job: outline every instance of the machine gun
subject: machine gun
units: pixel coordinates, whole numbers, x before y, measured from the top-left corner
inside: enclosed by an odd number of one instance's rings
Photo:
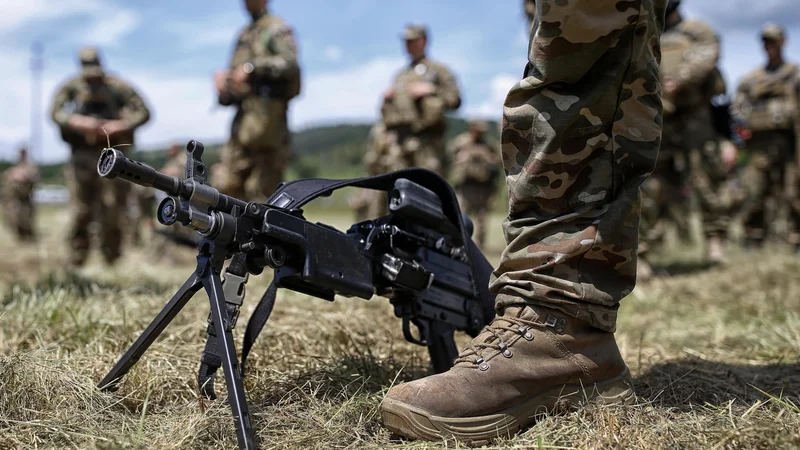
[[[168,176],[113,149],[104,149],[98,162],[98,173],[105,178],[118,178],[163,191],[169,196],[160,203],[156,217],[164,225],[178,224],[196,230],[202,238],[198,247],[197,268],[98,386],[103,390],[113,389],[196,292],[204,287],[210,302],[208,337],[198,377],[201,390],[208,398],[215,398],[212,379],[217,368],[223,366],[229,401],[235,421],[239,448],[253,448],[255,444],[242,382],[245,360],[254,340],[270,315],[278,287],[333,301],[336,295],[369,299],[375,295],[387,297],[394,306],[395,315],[401,318],[405,339],[428,348],[434,371],[443,372],[450,368],[458,354],[453,335],[457,329],[475,337],[494,316],[494,297],[487,291],[491,266],[472,241],[467,221],[462,217],[453,190],[439,175],[423,169],[409,169],[375,177],[347,180],[307,179],[281,184],[266,204],[243,201],[220,193],[206,183],[207,167],[202,163],[203,144],[191,140],[186,147],[187,157],[185,179]],[[353,225],[346,232],[304,219],[302,207],[311,200],[347,186],[384,190],[389,193],[389,215]],[[266,267],[274,270],[273,281],[254,312],[246,330],[240,366],[232,336],[245,293],[248,276],[260,274]],[[416,336],[411,330],[412,323],[418,330]]]

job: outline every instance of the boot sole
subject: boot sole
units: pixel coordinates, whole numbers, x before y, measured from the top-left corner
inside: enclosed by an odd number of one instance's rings
[[[423,410],[392,399],[386,398],[380,408],[385,427],[395,434],[411,439],[438,441],[455,438],[460,441],[481,445],[501,437],[511,437],[546,414],[563,412],[591,401],[612,405],[631,404],[635,401],[635,395],[629,371],[627,367],[620,375],[596,384],[588,389],[580,385],[567,385],[555,388],[540,394],[520,404],[494,414],[484,416],[453,418],[432,415]]]

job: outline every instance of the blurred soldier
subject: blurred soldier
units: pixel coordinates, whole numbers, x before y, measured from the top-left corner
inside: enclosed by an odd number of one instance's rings
[[[527,19],[529,30],[532,26],[535,18],[536,12],[536,7],[535,0],[523,0],[523,7],[524,13]]]
[[[15,233],[20,241],[32,241],[36,240],[34,216],[34,206],[32,198],[35,187],[40,178],[38,168],[28,160],[27,148],[20,148],[17,164],[7,169],[3,176],[3,210],[6,221]]]
[[[488,141],[486,136],[487,124],[482,121],[471,121],[467,132],[462,133],[451,141],[448,151],[452,165],[451,180],[457,193],[462,211],[468,214],[473,221],[475,242],[483,249],[485,248],[486,227],[486,217],[492,199],[496,191],[500,165],[500,152],[498,143]]]
[[[663,138],[655,170],[643,186],[642,219],[642,244],[639,249],[643,253],[652,247],[663,243],[664,234],[670,223],[676,225],[683,235],[687,235],[689,228],[688,218],[692,193],[690,160],[692,153],[702,152],[707,144],[716,140],[711,110],[711,99],[717,95],[724,93],[724,84],[717,66],[720,51],[719,38],[711,26],[701,21],[684,19],[679,10],[680,0],[670,0],[667,7],[666,28],[661,39],[662,58],[660,68],[662,83],[663,121]],[[640,257],[640,278],[646,278],[650,269],[644,259]]]
[[[231,127],[231,138],[222,150],[221,161],[228,175],[219,187],[224,193],[243,199],[264,201],[283,179],[283,173],[291,157],[290,140],[287,119],[288,101],[300,94],[300,71],[297,59],[297,49],[292,29],[280,18],[269,13],[266,0],[245,0],[247,11],[252,15],[252,22],[240,32],[230,63],[229,70],[217,73],[214,80],[220,104],[236,106],[237,111]]]
[[[446,173],[445,113],[457,109],[461,103],[460,93],[455,79],[451,72],[443,65],[427,58],[426,53],[428,34],[424,25],[408,25],[403,35],[407,52],[410,58],[410,64],[397,75],[393,85],[384,94],[384,101],[382,107],[382,121],[386,129],[386,139],[389,161],[384,162],[388,170],[393,170],[410,167],[422,167],[442,174]]]
[[[798,114],[800,90],[800,71],[797,66],[784,61],[783,50],[786,41],[785,30],[776,24],[766,24],[760,32],[767,57],[767,64],[746,76],[738,86],[733,109],[743,122],[749,159],[745,174],[745,184],[750,190],[750,196],[743,210],[746,237],[750,243],[761,244],[769,236],[771,225],[779,220],[782,212],[788,220],[787,233],[782,237],[797,245],[800,241],[797,236],[800,215],[796,197],[798,140]]]
[[[136,246],[143,244],[143,232],[146,230],[152,230],[154,225],[153,218],[155,207],[155,191],[151,188],[141,186],[135,184],[130,187],[130,195],[128,207],[131,213],[131,243]]]
[[[369,176],[373,176],[389,172],[393,169],[386,165],[390,162],[386,128],[382,122],[376,122],[370,131],[367,147],[363,160],[366,171]],[[376,218],[388,211],[383,203],[387,201],[386,195],[381,196],[379,192],[368,189],[360,189],[349,199],[349,206],[354,210],[356,223],[372,218]]]
[[[109,263],[116,261],[121,254],[123,223],[128,216],[125,212],[130,184],[123,181],[101,179],[97,173],[96,165],[100,152],[109,142],[113,146],[134,144],[134,130],[149,120],[149,111],[140,95],[127,83],[104,72],[98,52],[95,48],[87,47],[80,51],[81,74],[62,85],[55,96],[52,108],[52,118],[60,128],[62,137],[72,148],[72,156],[66,171],[75,209],[70,237],[72,249],[70,260],[73,265],[80,266],[86,261],[90,247],[89,227],[94,217],[99,221],[101,248],[105,260]]]
[[[186,227],[178,226],[160,226],[155,233],[161,236],[167,241],[174,244],[191,247],[196,247],[199,242],[199,235],[194,231]],[[186,155],[181,145],[173,144],[167,150],[167,161],[160,171],[166,175],[185,179]],[[210,170],[212,177],[220,172],[220,167],[218,162]],[[216,186],[217,180],[213,180],[212,185]],[[162,241],[158,240],[159,245],[162,245]],[[162,196],[159,201],[164,200]]]

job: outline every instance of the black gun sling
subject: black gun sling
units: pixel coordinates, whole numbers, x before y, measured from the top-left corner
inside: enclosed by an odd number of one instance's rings
[[[442,202],[443,211],[453,224],[457,225],[462,234],[463,241],[468,243],[470,258],[473,262],[481,259],[471,256],[480,251],[471,240],[463,223],[457,199],[452,189],[443,178],[432,172],[421,169],[407,169],[378,176],[343,180],[317,179],[304,179],[282,184],[268,201],[269,205],[287,209],[299,208],[316,198],[327,196],[336,190],[346,187],[357,187],[390,192],[396,180],[404,178],[424,186],[438,195]],[[269,319],[275,303],[277,290],[273,281],[258,303],[248,323],[243,340],[241,360],[241,373],[244,377],[246,360],[256,339]],[[211,399],[217,398],[214,391],[214,376],[221,363],[220,353],[213,325],[209,324],[207,331],[207,339],[198,375],[198,383],[205,396]],[[488,278],[491,271],[491,266],[476,268],[473,264],[473,278],[478,284],[472,288],[484,298],[490,295],[488,291]],[[226,276],[230,273],[240,277],[246,276],[246,270],[242,260],[235,256],[226,270]],[[228,315],[235,318],[238,313],[238,305],[228,304]]]

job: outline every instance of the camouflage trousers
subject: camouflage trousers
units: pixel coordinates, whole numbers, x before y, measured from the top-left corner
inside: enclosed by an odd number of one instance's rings
[[[465,183],[455,187],[461,210],[469,216],[473,223],[474,228],[473,235],[473,239],[481,249],[485,249],[486,242],[487,216],[492,199],[495,193],[495,183]]]
[[[713,237],[726,238],[732,220],[747,198],[747,194],[738,173],[734,170],[726,170],[724,163],[720,158],[721,150],[719,141],[709,141],[702,151],[695,152],[691,157],[692,175],[692,186],[697,203],[702,214],[703,232],[706,238]]]
[[[689,235],[689,213],[691,209],[691,182],[686,164],[687,159],[682,152],[666,150],[662,148],[656,167],[653,172],[643,184],[641,188],[641,209],[639,255],[643,255],[650,250],[662,246],[669,227],[675,227],[681,235]]]
[[[34,241],[36,238],[34,216],[34,207],[33,202],[29,199],[21,199],[14,198],[3,201],[3,215],[9,227],[15,234],[18,240],[23,241]]]
[[[97,173],[96,165],[100,153],[100,149],[73,149],[71,159],[66,170],[66,176],[72,199],[73,216],[69,237],[72,252],[70,256],[70,263],[79,267],[86,261],[91,247],[92,239],[90,228],[91,224],[96,221],[98,225],[98,234],[101,251],[107,263],[114,263],[121,255],[124,223],[130,219],[126,210],[130,184],[124,181],[103,179]]]
[[[771,238],[780,241],[796,244],[800,243],[800,204],[797,193],[797,167],[795,159],[794,136],[791,132],[756,132],[747,144],[749,159],[743,175],[743,183],[749,192],[741,213],[747,239],[752,242],[759,243]]]
[[[446,172],[447,165],[445,137],[441,132],[433,132],[414,134],[403,129],[390,129],[386,131],[386,142],[385,147],[378,159],[384,173],[414,167],[421,167],[435,172],[442,175]],[[385,193],[374,192],[368,216],[374,218],[388,214],[388,201]]]
[[[215,181],[219,190],[226,194],[243,200],[265,202],[283,180],[285,170],[291,158],[290,137],[286,121],[286,104],[280,101],[257,99],[246,99],[244,104],[249,105],[247,111],[240,109],[233,121],[230,139],[221,151],[221,180]]]
[[[621,1],[617,0],[545,0],[536,2],[538,22],[534,22],[529,49],[529,62],[524,79],[511,88],[505,101],[501,144],[509,194],[509,215],[503,225],[507,245],[489,288],[497,294],[497,308],[524,302],[554,308],[605,331],[615,331],[619,301],[633,290],[636,278],[639,219],[639,188],[656,163],[661,136],[661,94],[657,58],[666,0]]]

